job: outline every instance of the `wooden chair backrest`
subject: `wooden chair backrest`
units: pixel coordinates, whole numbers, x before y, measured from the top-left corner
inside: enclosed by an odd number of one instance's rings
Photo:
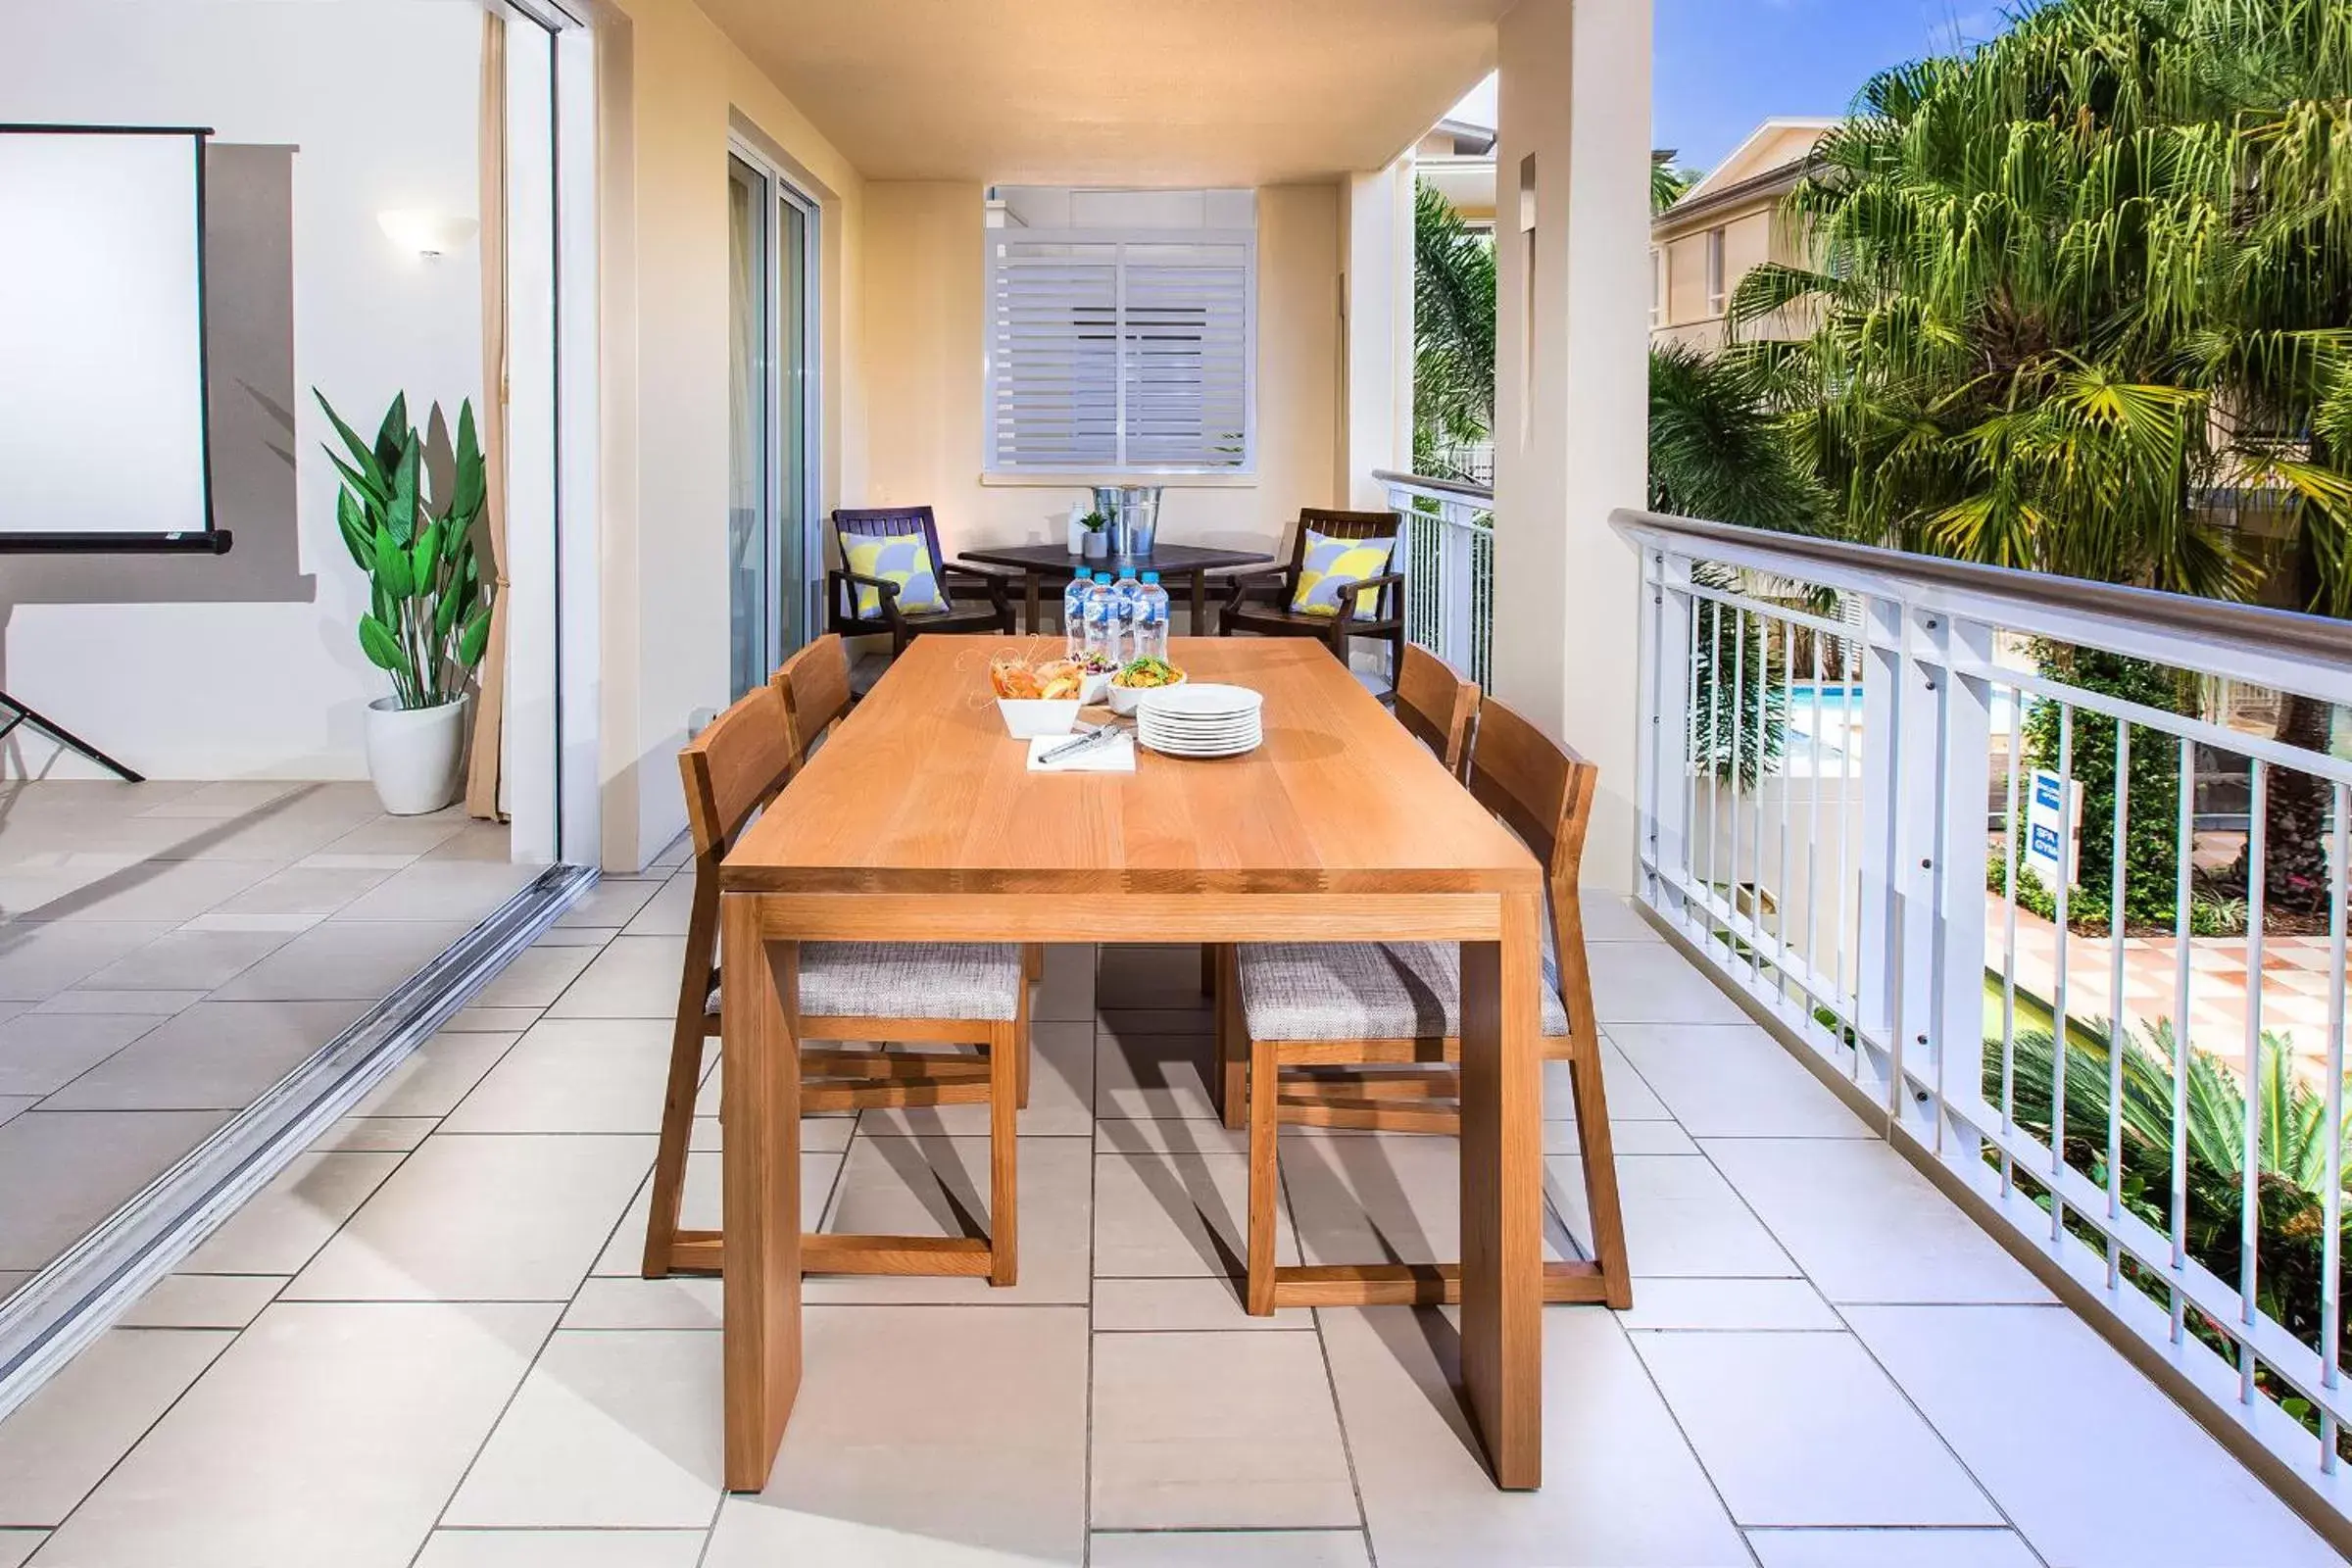
[[[773,683],[756,689],[725,710],[680,751],[679,761],[697,861],[713,865],[757,809],[770,801],[790,778],[795,762],[792,724],[782,692]]]
[[[771,677],[771,685],[785,701],[790,730],[793,765],[797,769],[830,726],[846,714],[852,704],[850,669],[845,641],[839,634],[826,634],[793,655]]]
[[[1545,864],[1562,997],[1574,1038],[1591,1042],[1593,1027],[1578,885],[1583,851],[1597,791],[1598,766],[1556,744],[1507,706],[1489,695],[1481,705],[1469,781],[1472,794],[1518,835]]]
[[[1357,539],[1395,538],[1401,530],[1401,520],[1394,512],[1369,512],[1301,508],[1289,571],[1294,582],[1303,567],[1307,535],[1310,530],[1331,537]]]
[[[923,534],[935,576],[944,576],[944,564],[937,531],[934,509],[928,505],[910,507],[871,509],[837,509],[831,515],[843,564],[847,564],[849,542],[855,538],[882,538],[915,532]]]
[[[1461,777],[1468,752],[1470,729],[1481,696],[1478,684],[1460,678],[1448,665],[1418,646],[1406,645],[1396,688],[1396,714],[1406,729],[1441,758],[1449,772]]]

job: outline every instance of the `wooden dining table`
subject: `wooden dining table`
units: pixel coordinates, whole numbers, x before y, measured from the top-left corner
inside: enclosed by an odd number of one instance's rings
[[[766,1485],[802,1372],[799,1063],[794,1025],[799,944],[827,941],[1231,943],[1428,939],[1462,944],[1460,1368],[1465,1393],[1496,1485],[1525,1490],[1541,1484],[1543,1239],[1540,998],[1543,887],[1540,865],[1319,643],[1283,639],[1175,639],[1170,658],[1195,680],[1240,683],[1263,693],[1263,745],[1246,757],[1200,761],[1140,752],[1134,773],[1034,773],[999,716],[987,678],[991,660],[1049,648],[1041,639],[926,637],[913,643],[726,858],[721,870],[725,1486],[739,1492]],[[1416,1300],[1428,1270],[1396,1265],[1394,1299]],[[1379,1270],[1347,1270],[1358,1294]]]

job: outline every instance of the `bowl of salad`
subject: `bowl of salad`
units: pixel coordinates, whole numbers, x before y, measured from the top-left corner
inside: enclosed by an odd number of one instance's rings
[[[1101,650],[1090,650],[1073,662],[1080,671],[1082,703],[1091,705],[1104,702],[1113,676],[1120,668],[1119,662],[1110,655]]]
[[[1187,678],[1185,671],[1158,658],[1144,656],[1129,662],[1110,677],[1108,696],[1111,709],[1120,715],[1134,715],[1144,696],[1150,692],[1162,691],[1184,684]]]

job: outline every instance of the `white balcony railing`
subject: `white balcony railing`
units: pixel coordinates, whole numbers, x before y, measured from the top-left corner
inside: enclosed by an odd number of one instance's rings
[[[1640,895],[1737,992],[1881,1115],[1881,1127],[2185,1399],[2271,1475],[2342,1507],[2337,1475],[2352,1410],[2342,1375],[2347,835],[2352,833],[2352,767],[2317,737],[2302,745],[2208,719],[2194,694],[2250,687],[2352,705],[2352,624],[1673,518],[1620,512],[1614,521],[1642,554]],[[2047,884],[2023,876],[2038,854]]]
[[[1404,571],[1407,638],[1485,686],[1491,686],[1494,564],[1493,498],[1491,489],[1442,479],[1379,470],[1374,476],[1387,486],[1389,506],[1404,520],[1396,569]]]

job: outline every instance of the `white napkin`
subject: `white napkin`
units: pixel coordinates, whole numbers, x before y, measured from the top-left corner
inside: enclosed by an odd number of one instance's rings
[[[1028,770],[1040,772],[1133,772],[1136,767],[1135,738],[1131,732],[1123,732],[1108,740],[1096,743],[1073,755],[1053,762],[1041,761],[1042,755],[1055,748],[1070,744],[1082,737],[1074,735],[1032,738],[1029,742]]]

